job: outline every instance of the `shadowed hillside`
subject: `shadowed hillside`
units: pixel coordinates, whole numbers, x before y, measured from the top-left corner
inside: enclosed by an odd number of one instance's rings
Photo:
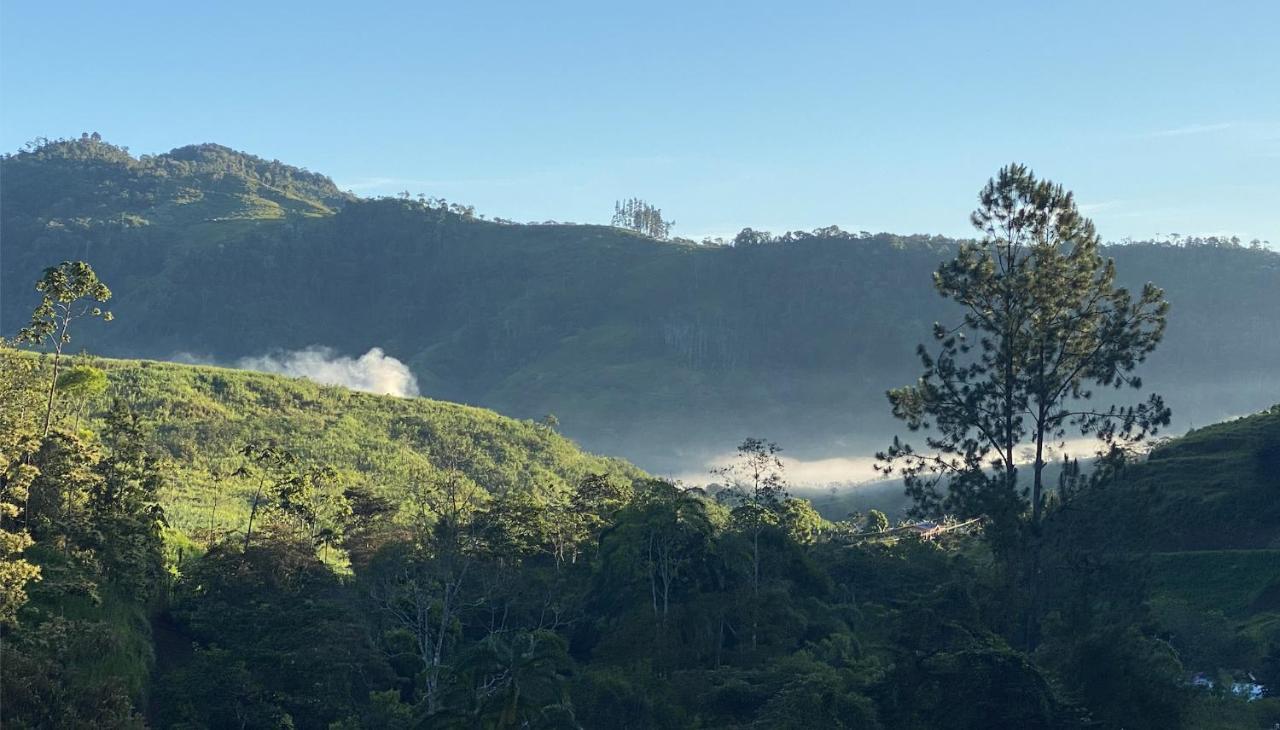
[[[938,237],[843,232],[833,228],[778,237],[746,231],[732,247],[657,240],[599,225],[518,225],[478,219],[468,208],[404,199],[362,200],[340,193],[327,178],[206,144],[142,159],[89,137],[39,147],[3,158],[3,333],[17,330],[33,299],[31,284],[44,267],[65,258],[88,259],[119,292],[112,308],[121,316],[109,329],[85,334],[83,346],[108,355],[166,359],[181,355],[219,363],[319,345],[352,357],[376,346],[410,365],[428,396],[491,407],[518,417],[558,416],[565,432],[593,450],[619,454],[659,473],[693,472],[747,434],[769,435],[799,458],[871,453],[893,428],[883,393],[912,377],[915,346],[934,322],[952,315],[930,286],[932,272],[956,244]],[[1274,403],[1280,380],[1271,364],[1280,360],[1280,255],[1217,240],[1183,245],[1140,243],[1110,247],[1122,284],[1135,288],[1149,280],[1165,288],[1172,307],[1166,339],[1143,377],[1168,398],[1180,430]]]
[[[1264,412],[1195,430],[1154,450],[1146,461],[1131,468],[1123,478],[1133,491],[1153,496],[1152,519],[1161,528],[1153,534],[1152,550],[1280,549],[1280,405]],[[1121,503],[1118,512],[1123,513],[1137,505]]]

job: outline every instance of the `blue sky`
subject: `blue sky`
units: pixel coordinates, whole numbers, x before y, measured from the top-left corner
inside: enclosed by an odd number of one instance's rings
[[[681,235],[731,234],[746,226],[777,231],[837,224],[848,229],[964,235],[977,190],[1000,165],[1017,159],[1074,190],[1107,239],[1165,234],[1231,234],[1280,242],[1280,2],[727,2],[264,2],[5,2],[0,3],[0,147],[11,152],[30,139],[95,131],[137,153],[156,153],[193,142],[215,142],[329,174],[342,186],[367,195],[409,190],[476,205],[481,213],[520,220],[606,221],[616,198],[639,195],[661,206]]]

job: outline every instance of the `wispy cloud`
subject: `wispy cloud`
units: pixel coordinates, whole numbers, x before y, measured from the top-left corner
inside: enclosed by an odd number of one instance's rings
[[[1078,206],[1080,212],[1089,215],[1107,211],[1112,211],[1122,206],[1124,201],[1116,200],[1103,201],[1088,203],[1083,203]]]
[[[1207,124],[1194,124],[1150,132],[1142,136],[1153,138],[1165,138],[1217,133],[1239,128],[1243,125],[1238,122],[1222,122]]]

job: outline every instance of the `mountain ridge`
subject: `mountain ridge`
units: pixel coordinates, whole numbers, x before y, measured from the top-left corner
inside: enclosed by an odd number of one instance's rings
[[[133,174],[126,163],[104,169],[19,153],[2,159],[4,265],[0,277],[0,332],[14,332],[33,301],[32,283],[44,267],[68,258],[88,259],[116,291],[117,323],[84,335],[83,345],[105,355],[167,359],[186,352],[226,363],[275,351],[327,346],[351,357],[378,346],[410,366],[426,394],[532,419],[555,413],[568,433],[593,450],[626,456],[659,473],[688,472],[749,435],[770,436],[800,458],[871,453],[895,429],[882,393],[913,379],[916,344],[927,339],[933,323],[954,315],[929,286],[933,269],[956,248],[956,241],[937,236],[849,233],[832,228],[776,236],[746,231],[732,247],[660,241],[606,225],[529,225],[481,219],[467,206],[412,199],[323,198],[337,190],[296,173],[298,201],[271,202],[225,159],[224,147],[184,147],[178,157],[206,155],[221,178],[175,159],[151,167],[185,171],[180,179],[207,186],[195,208],[174,202],[178,185],[163,175]],[[1280,361],[1280,324],[1269,313],[1280,310],[1280,254],[1217,240],[1182,245],[1138,243],[1108,247],[1124,284],[1136,289],[1149,280],[1165,288],[1172,305],[1168,335],[1143,371],[1148,384],[1168,395],[1180,428],[1254,410],[1274,402],[1280,378],[1266,363]],[[129,155],[91,138],[64,148],[95,147],[99,156]],[[296,174],[286,169],[275,180],[281,190]],[[121,225],[135,214],[146,224]]]
[[[183,223],[235,219],[265,219],[328,215],[355,197],[339,190],[329,177],[272,160],[268,160],[215,143],[185,145],[162,154],[133,156],[126,147],[115,146],[95,134],[83,134],[79,139],[37,140],[25,150],[3,157],[10,176],[16,175],[22,184],[3,185],[3,197],[26,214],[54,225],[115,225],[128,228],[159,223]],[[51,189],[31,184],[30,176],[43,166],[64,180],[78,180],[81,184]]]

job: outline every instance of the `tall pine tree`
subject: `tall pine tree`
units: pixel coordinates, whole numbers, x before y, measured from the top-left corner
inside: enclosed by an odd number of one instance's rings
[[[1140,440],[1169,422],[1169,411],[1158,394],[1137,405],[1092,405],[1096,389],[1140,388],[1135,369],[1162,339],[1168,306],[1161,290],[1149,283],[1136,295],[1115,285],[1115,264],[1100,254],[1100,239],[1091,221],[1081,215],[1071,193],[1050,181],[1038,180],[1026,166],[1014,164],[1002,169],[980,193],[980,205],[970,218],[983,239],[966,245],[934,274],[937,292],[959,304],[964,314],[958,323],[934,326],[934,347],[918,347],[923,373],[916,384],[888,392],[893,411],[913,431],[926,432],[923,450],[897,440],[881,456],[887,469],[901,472],[919,514],[985,515],[1005,526],[1027,514],[1034,530],[1043,516],[1044,495],[1043,471],[1052,449],[1072,431],[1098,437],[1105,453]],[[1017,462],[1022,448],[1030,448],[1033,474],[1029,491],[1018,487]]]

